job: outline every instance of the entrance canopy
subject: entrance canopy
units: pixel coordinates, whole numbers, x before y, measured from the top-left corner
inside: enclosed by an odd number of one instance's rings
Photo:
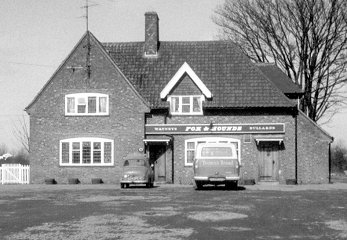
[[[280,146],[283,142],[283,137],[278,137],[268,138],[260,137],[256,137],[255,140],[257,145],[259,145],[261,143],[273,142],[277,142]]]
[[[164,143],[168,145],[171,141],[172,140],[171,137],[163,136],[148,136],[144,139],[143,140],[146,145],[150,143]]]

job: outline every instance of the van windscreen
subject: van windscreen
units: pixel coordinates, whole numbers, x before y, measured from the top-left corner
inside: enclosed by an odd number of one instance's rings
[[[201,151],[201,156],[204,157],[233,157],[232,147],[203,147]]]

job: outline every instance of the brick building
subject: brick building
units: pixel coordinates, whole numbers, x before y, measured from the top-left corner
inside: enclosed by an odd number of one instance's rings
[[[273,64],[253,64],[234,43],[222,41],[188,42],[171,42],[159,41],[159,20],[156,12],[145,13],[145,42],[109,43],[100,43],[89,31],[84,35],[61,65],[26,109],[30,117],[31,183],[42,183],[47,178],[54,178],[59,183],[66,183],[68,178],[77,178],[83,183],[90,183],[92,178],[102,178],[105,183],[119,183],[123,156],[142,148],[147,152],[155,166],[155,180],[170,183],[191,184],[193,171],[192,164],[196,144],[203,142],[230,142],[236,144],[241,158],[241,179],[253,179],[257,182],[262,181],[272,181],[283,183],[288,179],[295,179],[299,183],[327,183],[329,178],[329,149],[332,138],[301,112],[297,110],[297,103],[302,94],[301,90],[282,72]]]

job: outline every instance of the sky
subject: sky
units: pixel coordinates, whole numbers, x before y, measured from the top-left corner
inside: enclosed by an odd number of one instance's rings
[[[0,144],[6,144],[11,150],[21,146],[13,135],[13,130],[23,116],[28,119],[24,110],[56,70],[85,32],[86,28],[85,7],[86,0],[0,0],[0,110]],[[198,41],[218,39],[218,26],[211,20],[217,5],[222,4],[225,0],[89,0],[90,5],[89,12],[89,29],[100,42],[117,42],[144,41],[144,13],[148,11],[157,11],[159,18],[159,39],[165,41]],[[321,127],[336,138],[335,142],[347,142],[347,125],[344,121],[347,117],[347,108],[340,110],[329,123]]]

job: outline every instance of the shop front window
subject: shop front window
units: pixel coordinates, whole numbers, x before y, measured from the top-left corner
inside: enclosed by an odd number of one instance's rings
[[[238,156],[240,157],[239,151],[240,147],[240,140],[231,138],[230,138],[210,137],[212,138],[197,138],[189,139],[185,141],[185,166],[192,166],[194,161],[195,155],[195,150],[198,144],[203,143],[230,143],[235,144]]]

